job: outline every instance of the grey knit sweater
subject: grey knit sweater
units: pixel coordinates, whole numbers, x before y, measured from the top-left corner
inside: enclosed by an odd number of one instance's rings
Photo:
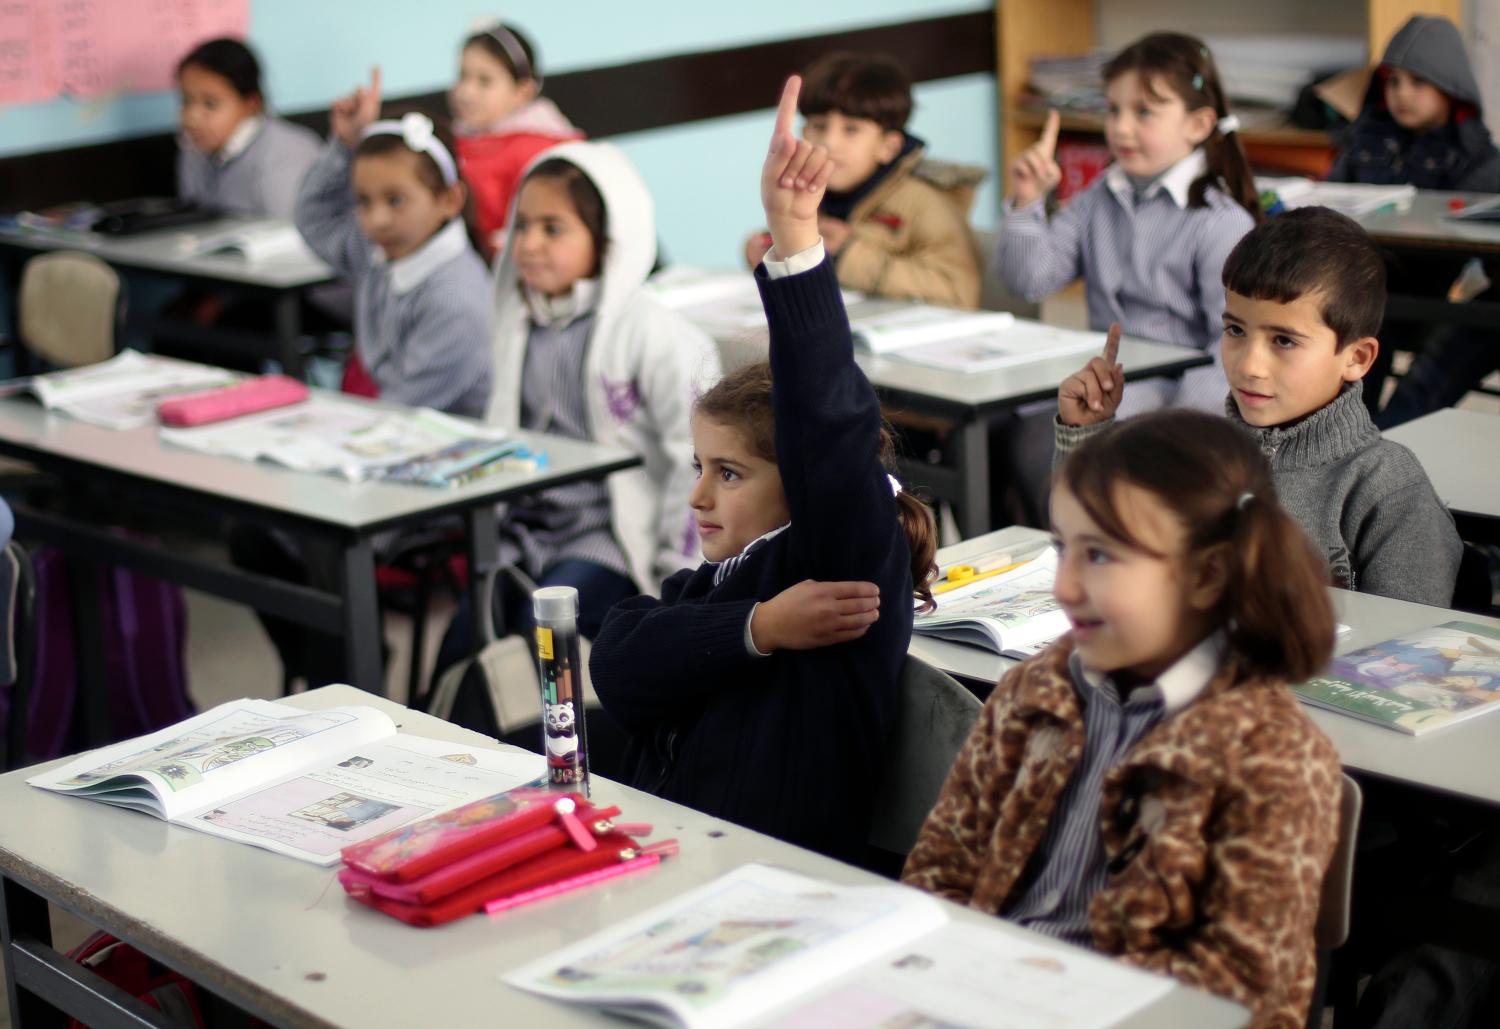
[[[1360,382],[1346,383],[1337,398],[1305,419],[1288,427],[1257,428],[1240,418],[1232,397],[1226,400],[1227,416],[1254,436],[1270,463],[1280,502],[1328,561],[1334,586],[1441,607],[1450,605],[1463,547],[1451,515],[1439,499],[1418,460],[1405,446],[1381,438],[1362,401]],[[1054,468],[1081,442],[1113,422],[1078,427],[1055,422]]]

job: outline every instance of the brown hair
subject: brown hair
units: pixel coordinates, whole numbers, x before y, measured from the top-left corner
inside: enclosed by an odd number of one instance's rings
[[[1129,72],[1136,71],[1147,94],[1162,100],[1155,83],[1162,82],[1183,101],[1189,111],[1209,107],[1220,120],[1229,113],[1226,97],[1210,52],[1198,38],[1185,34],[1165,32],[1146,35],[1116,54],[1104,67],[1103,78],[1106,84]],[[1247,210],[1258,224],[1262,212],[1250,165],[1238,133],[1223,134],[1216,125],[1202,145],[1207,163],[1207,171],[1190,186],[1189,207],[1206,207],[1205,192],[1210,185],[1216,186]]]
[[[774,413],[771,369],[767,362],[758,362],[726,375],[696,402],[695,411],[733,428],[742,435],[750,450],[765,460],[776,462]],[[896,497],[897,517],[905,534],[910,552],[914,594],[922,601],[922,610],[930,610],[934,605],[931,585],[937,574],[935,558],[937,543],[936,525],[930,510],[920,499],[903,489]],[[894,472],[896,465],[895,439],[889,428],[882,423],[879,438],[879,459],[888,472]]]
[[[595,265],[593,273],[597,275],[603,261],[607,242],[607,212],[603,198],[593,181],[579,166],[561,158],[548,158],[535,166],[528,174],[522,185],[535,179],[548,179],[560,182],[566,190],[577,215],[591,236],[595,253]]]
[[[807,68],[799,100],[799,111],[805,118],[834,111],[845,116],[873,121],[886,131],[901,131],[910,117],[913,105],[910,80],[901,65],[887,55],[841,51],[825,55]]]
[[[1320,294],[1322,320],[1337,336],[1336,350],[1341,350],[1357,339],[1376,336],[1382,324],[1387,301],[1387,277],[1383,254],[1365,230],[1351,218],[1325,207],[1311,206],[1276,214],[1244,236],[1227,257],[1221,276],[1227,290],[1252,299],[1290,303],[1307,294]]]
[[[1155,494],[1185,527],[1189,552],[1227,544],[1229,572],[1218,613],[1223,619],[1230,650],[1248,672],[1296,683],[1323,671],[1331,657],[1336,623],[1327,591],[1328,568],[1300,528],[1279,505],[1268,463],[1251,437],[1224,418],[1191,411],[1171,410],[1142,415],[1097,434],[1071,454],[1060,470],[1059,479],[1105,534],[1132,548],[1151,552],[1130,534],[1117,508],[1119,484],[1130,484]]]

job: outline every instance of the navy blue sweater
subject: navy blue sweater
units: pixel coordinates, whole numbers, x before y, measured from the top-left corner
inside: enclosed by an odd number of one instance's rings
[[[740,824],[837,857],[860,857],[868,835],[872,799],[895,716],[898,674],[909,642],[913,615],[909,549],[878,452],[879,405],[871,385],[854,363],[851,333],[832,265],[827,260],[811,271],[775,281],[756,269],[770,329],[776,452],[791,517],[790,528],[759,546],[716,588],[711,563],[665,579],[661,600],[639,596],[611,608],[593,645],[589,669],[600,701],[633,736],[627,759],[631,785]],[[880,619],[857,641],[806,651],[779,651],[768,658],[751,657],[745,648],[745,628],[752,606],[808,579],[874,581],[881,590]]]

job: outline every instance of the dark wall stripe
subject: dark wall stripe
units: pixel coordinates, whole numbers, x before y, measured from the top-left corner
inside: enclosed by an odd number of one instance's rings
[[[548,76],[545,90],[577,125],[596,138],[641,131],[764,109],[773,103],[785,76],[832,49],[889,52],[903,62],[915,82],[995,71],[994,14],[985,11],[677,56]],[[0,159],[0,209],[29,209],[85,198],[100,201],[171,192],[175,176],[175,138],[162,134]],[[447,114],[443,92],[391,99],[390,106]],[[288,115],[289,119],[327,133],[326,110]]]

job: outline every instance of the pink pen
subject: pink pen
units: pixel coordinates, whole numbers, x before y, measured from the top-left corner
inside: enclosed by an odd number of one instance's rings
[[[663,859],[660,853],[643,853],[617,864],[598,869],[552,883],[493,900],[484,905],[486,913],[492,914],[565,893],[658,864]]]

